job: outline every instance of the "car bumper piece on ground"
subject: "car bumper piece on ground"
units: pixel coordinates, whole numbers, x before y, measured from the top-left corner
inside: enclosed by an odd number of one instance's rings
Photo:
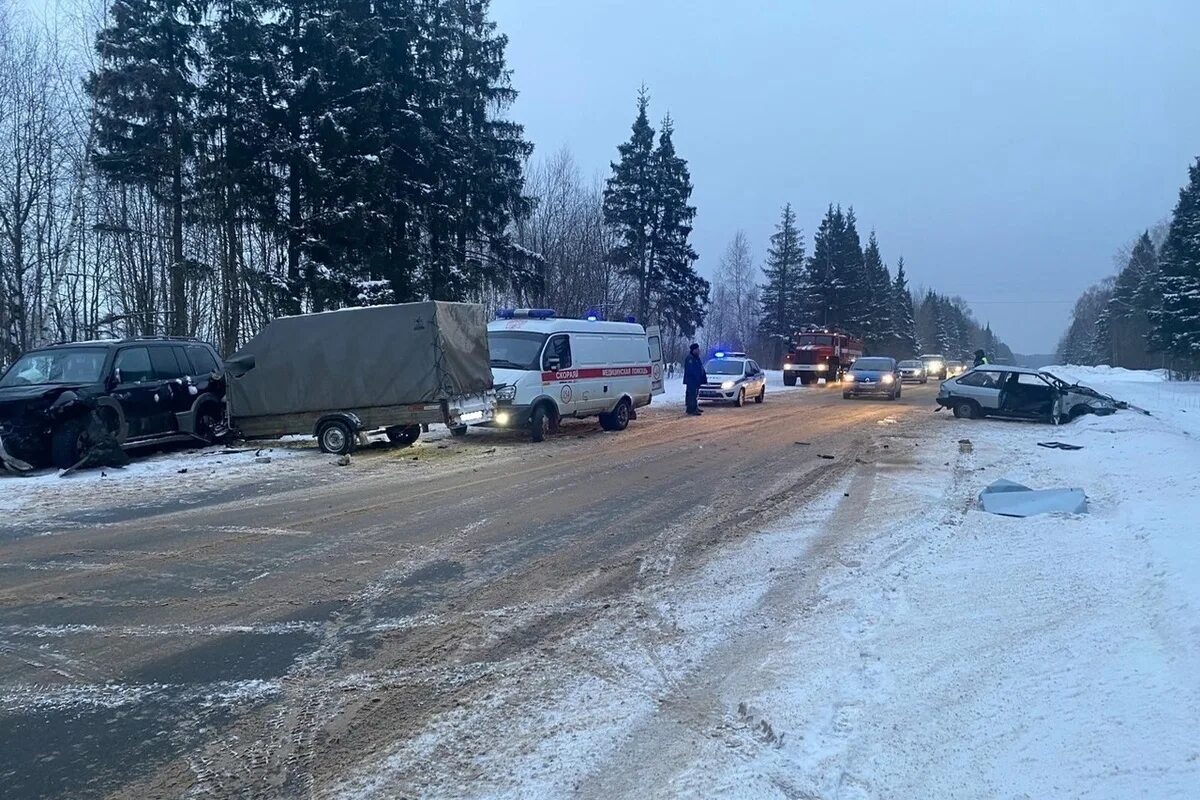
[[[3,436],[0,436],[0,467],[19,472],[28,472],[34,470],[34,466],[10,453],[5,447]]]

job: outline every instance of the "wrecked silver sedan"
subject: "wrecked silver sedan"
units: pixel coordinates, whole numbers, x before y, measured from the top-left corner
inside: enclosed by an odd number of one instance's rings
[[[938,405],[952,410],[956,417],[970,419],[992,416],[1057,423],[1068,421],[1084,414],[1107,415],[1128,405],[1088,387],[1068,382],[1047,371],[1021,367],[989,364],[978,367],[942,383],[937,398]]]

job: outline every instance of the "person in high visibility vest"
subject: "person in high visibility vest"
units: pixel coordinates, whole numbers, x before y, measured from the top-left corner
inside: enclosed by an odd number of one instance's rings
[[[975,367],[979,367],[990,363],[985,354],[984,350],[978,348],[973,355],[975,356],[973,366]]]

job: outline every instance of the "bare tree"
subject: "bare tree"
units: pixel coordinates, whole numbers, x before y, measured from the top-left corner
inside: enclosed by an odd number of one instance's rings
[[[713,282],[712,301],[705,327],[705,339],[713,346],[720,345],[748,351],[754,347],[759,314],[759,291],[756,284],[752,249],[745,231],[737,230],[729,243],[722,257]]]

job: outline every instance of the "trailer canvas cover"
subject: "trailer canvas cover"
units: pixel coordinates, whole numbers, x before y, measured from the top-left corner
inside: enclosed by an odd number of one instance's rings
[[[487,315],[481,304],[426,302],[358,308],[274,319],[233,357],[254,356],[256,366],[241,376],[228,375],[228,398],[233,415],[239,418],[440,402],[456,396],[484,393],[493,387],[486,333]]]

